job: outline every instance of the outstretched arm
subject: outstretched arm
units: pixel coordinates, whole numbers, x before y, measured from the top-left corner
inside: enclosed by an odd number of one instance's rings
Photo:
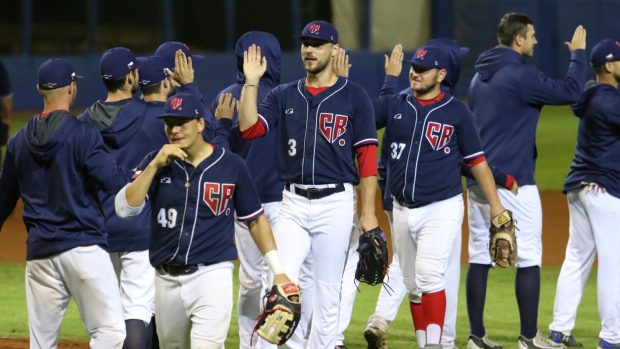
[[[253,44],[244,53],[244,59],[243,68],[246,80],[241,93],[238,111],[239,121],[239,126],[241,131],[245,131],[257,122],[258,118],[257,107],[258,87],[260,80],[267,68],[267,63],[266,58],[261,56],[261,52],[260,47]]]

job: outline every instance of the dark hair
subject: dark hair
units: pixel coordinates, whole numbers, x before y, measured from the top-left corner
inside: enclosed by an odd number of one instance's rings
[[[146,96],[154,94],[157,94],[161,92],[161,83],[164,80],[144,86],[140,86],[140,89],[143,95]]]
[[[108,92],[115,92],[123,87],[125,83],[126,79],[129,74],[132,74],[132,78],[136,79],[135,69],[127,74],[117,79],[103,79],[104,85],[105,85]]]
[[[497,37],[499,44],[507,46],[511,46],[515,39],[517,35],[525,36],[527,32],[527,24],[534,25],[534,23],[532,19],[526,15],[520,13],[512,12],[504,15],[500,21],[498,26],[497,33]]]

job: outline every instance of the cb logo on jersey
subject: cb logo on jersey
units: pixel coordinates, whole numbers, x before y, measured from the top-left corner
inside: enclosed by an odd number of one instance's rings
[[[203,200],[208,207],[210,208],[214,215],[218,216],[225,212],[226,212],[226,215],[230,214],[230,209],[227,208],[229,202],[232,198],[234,192],[235,184],[208,182],[203,183]]]
[[[346,133],[346,129],[348,122],[348,116],[339,114],[327,113],[321,113],[319,116],[319,129],[321,133],[330,143],[334,143],[339,137]],[[347,142],[343,139],[341,139],[337,142],[340,146],[344,146]]]
[[[428,140],[434,150],[439,150],[443,149],[446,154],[450,153],[450,148],[446,146],[449,142],[454,132],[454,126],[435,122],[428,122],[427,127],[425,134],[426,139]]]

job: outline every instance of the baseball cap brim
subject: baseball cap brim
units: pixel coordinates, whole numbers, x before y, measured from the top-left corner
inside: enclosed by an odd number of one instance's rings
[[[186,115],[175,115],[167,113],[164,113],[166,114],[162,114],[155,117],[158,119],[172,118],[191,119],[199,119],[203,117],[194,115],[190,116]]]

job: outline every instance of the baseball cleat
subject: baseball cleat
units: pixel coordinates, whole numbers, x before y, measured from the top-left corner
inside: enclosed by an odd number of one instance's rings
[[[602,339],[600,339],[599,342],[597,349],[620,349],[620,343],[610,343]]]
[[[549,339],[550,339],[556,343],[561,343],[570,348],[582,347],[583,345],[575,339],[573,335],[566,335],[560,332],[556,331],[551,331],[549,335]]]
[[[533,339],[528,339],[521,335],[518,340],[518,345],[519,349],[549,349],[562,348],[566,348],[565,344],[555,342],[550,339],[545,337],[539,331]]]
[[[485,335],[482,337],[478,337],[474,335],[470,335],[468,340],[467,349],[502,349],[502,346],[498,343],[491,340]]]
[[[364,336],[368,344],[367,349],[387,349],[388,347],[386,333],[378,328],[373,326],[368,326],[364,332]]]

